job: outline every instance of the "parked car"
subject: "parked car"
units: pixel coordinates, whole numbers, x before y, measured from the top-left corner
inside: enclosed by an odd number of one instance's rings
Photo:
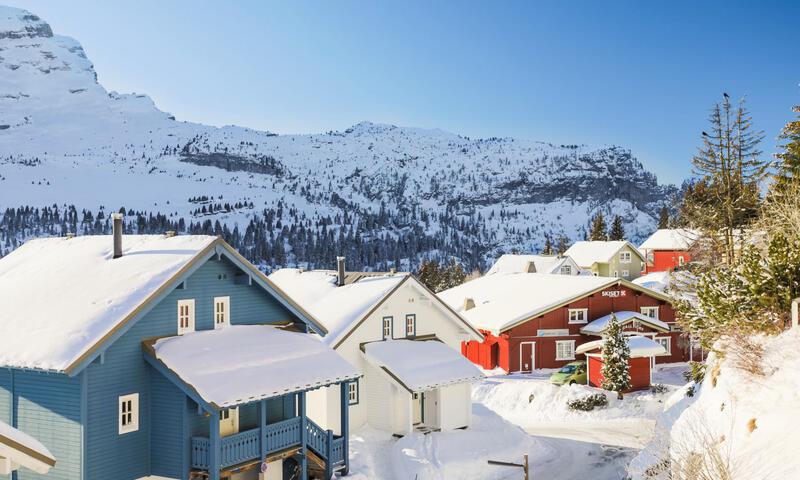
[[[582,360],[572,362],[562,367],[559,371],[552,374],[550,378],[550,382],[555,385],[576,384],[587,384],[586,366],[586,362]]]

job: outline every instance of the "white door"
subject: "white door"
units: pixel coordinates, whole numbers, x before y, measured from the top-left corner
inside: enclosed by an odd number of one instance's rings
[[[423,416],[424,424],[431,427],[438,428],[439,426],[438,410],[439,404],[439,389],[425,392],[423,398],[423,405],[424,409]]]
[[[412,398],[413,412],[413,424],[415,425],[423,422],[423,418],[422,413],[423,408],[424,394],[420,393],[414,393]]]
[[[220,436],[225,437],[239,433],[239,419],[238,408],[220,410]]]

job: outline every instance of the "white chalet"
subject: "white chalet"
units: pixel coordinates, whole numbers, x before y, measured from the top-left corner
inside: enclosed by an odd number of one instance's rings
[[[368,273],[344,272],[344,259],[339,259],[339,272],[318,270],[280,269],[269,276],[270,280],[316,317],[330,333],[319,340],[330,346],[364,374],[358,381],[350,384],[347,398],[350,403],[349,427],[353,429],[365,425],[397,435],[405,435],[415,431],[425,432],[469,427],[471,422],[471,383],[484,376],[473,364],[460,354],[462,341],[482,340],[482,335],[413,276],[407,273]],[[308,416],[325,428],[338,432],[341,428],[338,412],[340,398],[339,385],[312,391],[308,397]]]
[[[499,258],[486,273],[486,275],[498,273],[540,273],[570,275],[578,275],[581,269],[571,257],[562,255],[520,254],[504,254]]]

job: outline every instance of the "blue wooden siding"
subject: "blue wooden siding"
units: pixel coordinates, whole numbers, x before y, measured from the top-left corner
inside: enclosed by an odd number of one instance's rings
[[[79,480],[81,475],[81,380],[80,376],[72,378],[62,375],[32,371],[6,370],[3,381],[8,382],[3,389],[7,402],[9,398],[7,394],[13,381],[12,407],[15,411],[16,427],[36,438],[51,451],[57,459],[56,466],[45,476],[26,469],[20,469],[17,473],[18,480]],[[10,411],[6,404],[4,419],[9,419]]]
[[[237,268],[223,256],[222,260],[210,259],[185,281],[186,288],[173,290],[105,351],[102,361],[96,361],[86,368],[88,372],[87,480],[100,479],[129,480],[157,473],[154,469],[163,467],[164,459],[153,459],[150,441],[162,435],[150,429],[170,429],[179,427],[171,423],[161,425],[153,416],[152,408],[159,406],[154,397],[151,376],[158,375],[142,359],[141,342],[145,338],[177,334],[177,300],[195,298],[195,325],[198,330],[213,328],[213,298],[217,296],[230,296],[231,324],[257,324],[291,320],[296,318],[270,295],[256,285],[242,285],[235,282]],[[140,393],[139,431],[118,435],[118,397],[130,393]],[[189,415],[187,429],[192,432],[202,429],[207,432],[208,420],[195,412]]]
[[[184,444],[184,411],[186,403],[186,395],[162,375],[151,369],[151,434],[150,454],[151,462],[151,475],[173,478],[183,478],[184,472],[183,448]]]
[[[11,369],[2,369],[0,372],[0,421],[1,421],[7,424],[11,424]],[[6,480],[10,479],[10,475],[6,475],[0,474],[0,480]]]

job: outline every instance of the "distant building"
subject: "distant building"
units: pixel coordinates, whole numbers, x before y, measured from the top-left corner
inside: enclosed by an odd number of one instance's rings
[[[3,294],[3,314],[0,326],[0,420],[37,439],[59,459],[47,476],[23,470],[15,473],[18,480],[49,478],[65,480],[165,478],[174,479],[208,478],[256,479],[262,469],[269,479],[288,478],[283,471],[297,470],[301,479],[316,470],[319,476],[348,471],[348,431],[334,433],[318,426],[306,416],[308,391],[340,384],[343,392],[361,376],[353,366],[317,339],[329,331],[222,240],[212,236],[119,235],[30,240],[0,261],[0,290]],[[345,400],[337,412],[345,421],[349,411]]]
[[[355,428],[365,425],[397,435],[406,435],[415,431],[427,432],[469,427],[471,423],[471,384],[484,376],[477,368],[460,354],[460,344],[465,341],[482,341],[482,335],[412,275],[405,273],[344,272],[344,259],[340,258],[341,271],[303,271],[296,269],[284,269],[274,272],[269,278],[316,317],[331,333],[321,340],[358,368],[364,376],[350,385],[346,396],[350,405],[350,427]],[[310,393],[308,414],[317,423],[336,432],[340,429],[337,405],[340,387],[333,386]]]
[[[559,368],[576,359],[576,349],[579,345],[602,338],[610,314],[615,314],[628,334],[646,336],[664,347],[664,352],[656,357],[656,363],[678,362],[688,360],[688,338],[675,322],[675,314],[670,297],[619,278],[518,273],[486,275],[439,293],[440,298],[483,333],[484,341],[471,340],[462,344],[462,354],[485,369],[501,368],[507,372],[529,372],[541,368]]]
[[[635,279],[642,274],[645,264],[645,257],[628,241],[578,241],[565,252],[565,256],[571,257],[580,268],[588,270],[595,276],[622,278],[628,280]]]
[[[659,229],[640,245],[639,249],[646,258],[646,273],[668,271],[684,266],[692,260],[691,250],[699,237],[698,231],[687,229]]]
[[[572,258],[568,256],[524,254],[505,254],[500,257],[486,273],[488,275],[499,273],[541,273],[571,275],[577,275],[581,272],[579,267]]]

